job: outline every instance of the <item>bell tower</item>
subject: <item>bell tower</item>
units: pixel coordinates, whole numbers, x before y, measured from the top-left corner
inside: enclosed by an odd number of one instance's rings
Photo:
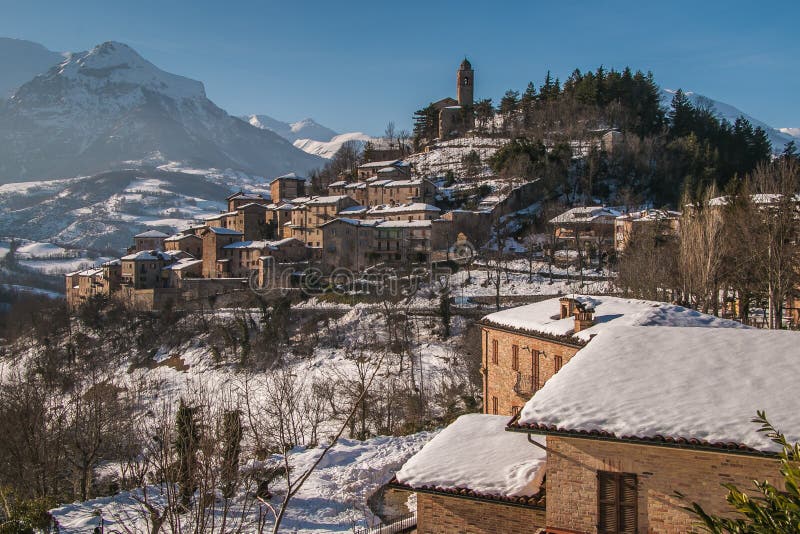
[[[473,105],[474,76],[474,72],[469,61],[465,57],[460,66],[457,72],[457,99],[458,105],[468,107]]]

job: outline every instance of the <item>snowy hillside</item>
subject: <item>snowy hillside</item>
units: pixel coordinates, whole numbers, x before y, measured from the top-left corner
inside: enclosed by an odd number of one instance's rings
[[[214,213],[224,208],[224,199],[233,188],[248,187],[256,188],[261,181],[242,174],[174,168],[166,166],[160,169],[152,168],[109,172],[74,179],[15,183],[0,186],[0,236],[22,238],[38,242],[52,243],[102,251],[120,251],[130,245],[132,236],[142,231],[154,229],[170,232],[187,226],[200,216]]]
[[[773,153],[780,153],[783,149],[786,143],[791,142],[799,129],[783,128],[777,129],[760,120],[753,117],[733,106],[729,104],[712,99],[700,94],[689,91],[683,91],[694,106],[712,108],[720,118],[723,118],[732,123],[739,117],[743,117],[749,121],[754,127],[760,127],[765,130],[772,145]],[[662,105],[668,109],[676,90],[670,89],[661,89],[661,97]],[[790,132],[795,129],[795,133]]]
[[[485,166],[489,158],[500,148],[507,143],[509,139],[495,138],[461,138],[437,143],[428,151],[414,154],[405,159],[416,166],[417,172],[424,176],[442,176],[449,170],[453,170],[457,175],[464,174],[463,158],[472,151],[476,151],[485,167],[478,172],[481,173],[488,170]]]
[[[230,168],[252,173],[273,176],[293,171],[306,172],[321,165],[323,160],[300,151],[278,135],[255,127],[226,113],[207,98],[202,83],[158,69],[125,44],[106,42],[87,52],[69,54],[62,63],[21,86],[0,110],[0,182],[7,182],[85,175],[130,166],[130,161],[147,160],[162,163],[178,161],[202,167]]]
[[[44,73],[54,66],[60,63],[64,58],[60,53],[47,50],[44,46],[30,41],[0,37],[0,99],[11,96],[14,90],[37,75]]]

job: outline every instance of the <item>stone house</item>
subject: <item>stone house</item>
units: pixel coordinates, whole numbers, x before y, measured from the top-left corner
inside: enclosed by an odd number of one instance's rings
[[[227,228],[242,232],[244,240],[250,240],[273,239],[277,234],[277,225],[273,218],[266,215],[270,210],[266,204],[258,203],[248,203],[240,206],[235,210],[234,214],[227,218]]]
[[[574,249],[583,248],[591,244],[602,250],[613,248],[614,225],[616,219],[621,213],[614,209],[601,206],[592,206],[588,207],[575,207],[553,218],[548,222],[552,225],[555,239]]]
[[[310,247],[319,248],[323,247],[323,233],[321,228],[323,224],[336,218],[339,212],[348,207],[357,205],[356,201],[350,197],[345,195],[335,196],[312,197],[295,200],[296,205],[291,214],[291,236],[303,241]]]
[[[793,398],[800,366],[795,350],[800,337],[796,332],[743,329],[621,326],[603,331],[565,366],[558,378],[542,387],[509,424],[508,430],[546,438],[546,531],[554,533],[593,533],[598,532],[675,534],[696,531],[696,519],[685,507],[698,502],[708,513],[730,515],[724,484],[732,484],[754,496],[753,480],[766,480],[782,488],[777,459],[779,447],[750,421],[760,409],[784,432],[789,443],[800,441],[800,418]]]
[[[652,324],[664,326],[693,326],[711,328],[735,328],[743,326],[737,322],[708,315],[679,306],[650,301],[604,296],[577,296],[554,298],[489,314],[480,321],[481,335],[484,413],[512,416],[517,414],[526,401],[551,378],[601,331],[619,325],[636,325],[645,328]]]
[[[433,202],[436,194],[436,186],[429,179],[416,179],[412,180],[394,180],[383,185],[383,204],[402,203],[429,203]],[[374,206],[378,204],[370,204]]]
[[[164,267],[164,271],[166,274],[167,287],[174,288],[180,288],[184,285],[184,280],[191,279],[201,278],[203,261],[200,259],[185,258]]]
[[[204,227],[228,228],[230,219],[238,214],[236,211],[231,211],[227,212],[224,212],[205,217],[202,219]]]
[[[156,230],[149,230],[134,236],[134,248],[129,250],[129,253],[152,250],[164,250],[164,241],[169,235]]]
[[[196,259],[202,259],[202,239],[193,233],[180,233],[169,237],[164,240],[164,247],[165,251],[182,251],[189,254]]]
[[[205,278],[212,278],[225,277],[230,270],[226,264],[229,263],[229,259],[224,257],[223,250],[225,246],[242,240],[243,235],[240,231],[219,227],[207,227],[201,234],[203,242],[203,251],[202,258],[203,262],[202,275]]]
[[[306,178],[298,177],[294,172],[278,177],[270,182],[270,187],[271,199],[273,203],[278,203],[292,200],[299,197],[304,197],[306,194]]]
[[[395,168],[399,174],[391,177],[387,176],[387,179],[393,179],[398,176],[402,176],[409,177],[411,170],[409,164],[399,159],[394,160],[376,161],[365,163],[359,166],[357,170],[357,177],[359,181],[364,181],[376,175],[380,169]]]
[[[67,304],[70,310],[75,310],[92,297],[100,295],[109,296],[119,290],[121,282],[121,261],[117,259],[106,262],[99,267],[69,273],[65,275],[66,284],[65,293]]]
[[[666,239],[677,238],[680,226],[681,212],[658,209],[648,209],[617,216],[614,221],[614,250],[619,254],[624,251],[634,233],[648,232]]]
[[[374,251],[376,247],[375,242],[375,227],[383,221],[379,220],[363,220],[344,217],[340,217],[321,225],[324,245],[322,259],[326,270],[330,271],[337,268],[344,268],[356,271],[360,271],[375,263]]]
[[[290,237],[291,231],[289,227],[291,223],[291,215],[295,205],[287,202],[279,204],[268,204],[268,210],[265,215],[267,223],[273,226],[275,231],[275,237],[279,239]]]
[[[474,534],[526,534],[539,531],[545,527],[545,482],[546,440],[541,438],[530,444],[525,436],[505,431],[507,417],[469,413],[460,417],[437,435],[403,465],[390,483],[391,488],[415,492],[417,501],[417,532],[421,534],[447,534],[459,532]]]
[[[264,197],[263,195],[254,193],[245,193],[240,190],[240,191],[227,197],[226,198],[229,212],[232,212],[245,205],[253,203],[266,205],[271,203],[271,200]]]
[[[375,206],[367,210],[365,214],[366,218],[371,219],[381,219],[398,221],[403,220],[411,221],[414,220],[427,220],[439,218],[441,211],[438,207],[429,204],[421,203],[410,203],[381,205]]]
[[[152,250],[148,251],[142,251],[121,257],[121,285],[130,287],[134,289],[147,289],[167,287],[166,277],[162,275],[162,269],[167,265],[171,264],[176,261],[174,256],[165,252],[157,250]]]

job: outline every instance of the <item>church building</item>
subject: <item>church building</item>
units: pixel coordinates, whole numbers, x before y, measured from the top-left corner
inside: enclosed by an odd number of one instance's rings
[[[443,140],[459,137],[474,127],[474,116],[473,112],[474,96],[474,71],[469,61],[465,58],[460,65],[457,71],[457,99],[448,97],[432,103],[439,113],[438,128],[438,139]]]

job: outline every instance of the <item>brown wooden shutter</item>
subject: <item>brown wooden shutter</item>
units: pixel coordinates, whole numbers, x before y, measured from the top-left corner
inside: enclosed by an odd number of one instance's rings
[[[637,534],[637,479],[635,474],[598,471],[597,475],[598,485],[598,507],[597,528],[599,533],[616,534]]]
[[[619,503],[618,528],[620,533],[629,534],[635,534],[637,530],[637,482],[636,475],[623,473],[619,475]]]
[[[492,363],[494,364],[498,364],[498,340],[493,338],[492,343]]]
[[[512,345],[512,368],[515,372],[519,370],[519,346],[517,345]]]
[[[532,391],[534,392],[538,391],[539,387],[539,374],[540,370],[539,359],[539,351],[534,350],[532,353]]]
[[[562,356],[557,355],[555,356],[554,357],[554,372],[558,372],[561,369],[562,365]]]
[[[495,395],[492,398],[492,414],[497,416],[498,412],[498,399]]]

